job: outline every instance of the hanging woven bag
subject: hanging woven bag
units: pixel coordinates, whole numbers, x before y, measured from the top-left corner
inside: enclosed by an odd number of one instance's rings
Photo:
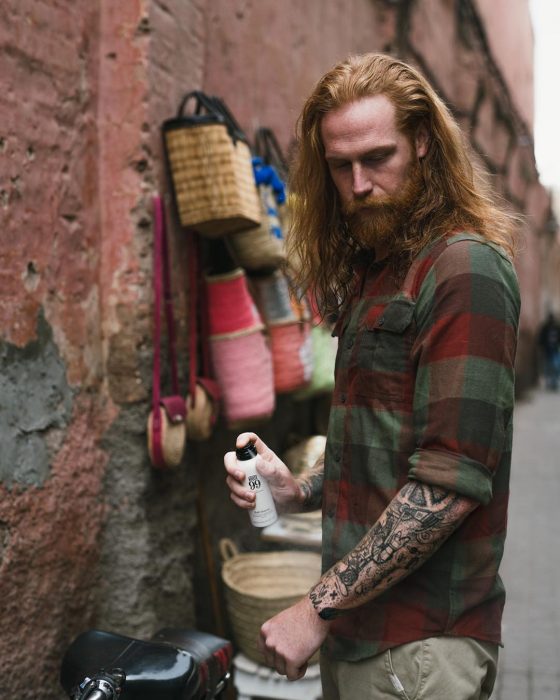
[[[289,230],[290,221],[289,216],[288,203],[289,199],[286,184],[288,180],[289,168],[288,161],[278,141],[274,132],[271,128],[263,126],[258,128],[255,133],[254,144],[254,150],[255,156],[259,157],[267,165],[272,166],[285,186],[285,196],[283,201],[278,203],[277,210],[277,214],[281,229],[285,240]]]
[[[272,275],[251,277],[251,283],[253,288],[256,302],[267,329],[272,356],[274,375],[274,387],[277,394],[293,392],[306,386],[312,378],[313,362],[310,329],[310,315],[306,300],[299,301],[292,292],[286,275],[278,269]]]
[[[282,230],[277,209],[285,203],[285,187],[273,166],[267,165],[259,158],[253,158],[253,166],[256,184],[260,199],[262,224],[258,227],[228,235],[228,243],[233,257],[240,266],[249,271],[262,270],[272,270],[278,267],[286,258]]]
[[[205,279],[206,285],[210,353],[213,371],[221,390],[223,412],[228,428],[236,429],[269,419],[274,411],[275,405],[272,358],[263,330],[264,326],[250,293],[244,271],[238,268],[228,273],[214,275],[208,274]]]
[[[154,199],[154,218],[155,224],[154,237],[154,336],[153,380],[152,389],[152,409],[148,417],[147,430],[148,452],[153,466],[160,469],[176,467],[182,459],[186,442],[185,403],[179,391],[175,343],[175,337],[167,241],[163,200],[159,196]],[[160,384],[160,363],[161,307],[163,295],[168,334],[169,355],[173,395],[161,397]]]
[[[304,400],[318,396],[324,396],[332,393],[334,389],[334,372],[338,343],[338,339],[332,335],[332,329],[326,321],[320,315],[314,295],[308,293],[307,298],[312,317],[311,326],[311,343],[313,359],[313,370],[311,379],[308,385],[302,389],[294,393],[294,400]]]
[[[205,236],[214,237],[260,225],[261,209],[252,169],[250,148],[243,133],[225,106],[223,102],[200,91],[191,91],[183,98],[176,117],[165,121],[162,126],[164,150],[179,221],[183,227],[191,228]]]

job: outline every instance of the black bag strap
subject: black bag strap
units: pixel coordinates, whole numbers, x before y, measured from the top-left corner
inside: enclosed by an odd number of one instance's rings
[[[187,93],[183,98],[179,106],[177,115],[178,119],[185,116],[185,109],[190,101],[194,101],[194,108],[190,115],[194,116],[205,116],[201,114],[203,107],[207,115],[212,117],[218,121],[223,122],[224,118],[213,99],[205,93],[199,90],[194,90]]]
[[[268,165],[274,166],[278,172],[281,178],[285,181],[288,173],[288,164],[280,146],[274,133],[269,127],[259,127],[255,133],[255,155],[259,156]]]
[[[223,100],[216,96],[212,96],[212,100],[216,108],[223,117],[231,137],[233,139],[234,143],[239,140],[248,143],[248,140],[245,133],[233,115],[229,108]]]
[[[180,103],[176,117],[164,123],[164,129],[176,128],[186,122],[193,125],[206,124],[222,124],[226,126],[228,133],[234,144],[238,141],[248,142],[246,135],[226,104],[222,99],[216,96],[211,96],[199,90],[193,90],[184,95]],[[191,111],[186,111],[188,106]]]

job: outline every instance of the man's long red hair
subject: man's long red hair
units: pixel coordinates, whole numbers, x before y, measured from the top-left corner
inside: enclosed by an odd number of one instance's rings
[[[519,219],[501,203],[488,185],[486,173],[474,160],[462,131],[446,106],[426,80],[416,69],[393,57],[381,54],[366,54],[351,57],[336,66],[324,75],[305,104],[297,124],[297,149],[289,180],[290,204],[290,228],[288,236],[288,259],[294,260],[294,280],[300,289],[313,290],[323,313],[336,312],[344,302],[350,289],[356,247],[348,233],[341,212],[338,195],[329,173],[321,137],[321,119],[327,112],[349,102],[368,96],[385,94],[395,106],[396,127],[413,141],[419,125],[425,125],[429,135],[428,153],[420,162],[423,187],[416,206],[393,253],[399,260],[410,260],[429,243],[447,232],[459,229],[474,231],[498,245],[513,257]]]

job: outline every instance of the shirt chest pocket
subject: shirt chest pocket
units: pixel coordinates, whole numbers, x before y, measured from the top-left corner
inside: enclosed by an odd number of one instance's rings
[[[375,307],[366,313],[359,332],[355,358],[356,373],[353,379],[353,391],[356,395],[370,398],[383,397],[404,400],[413,393],[413,379],[411,375],[411,351],[415,336],[414,311],[416,306],[412,300],[400,299],[391,302],[384,307]]]

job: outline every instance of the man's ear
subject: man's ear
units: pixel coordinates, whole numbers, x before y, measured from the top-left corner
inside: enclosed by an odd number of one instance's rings
[[[425,123],[421,123],[418,127],[416,131],[415,138],[415,146],[416,154],[419,159],[423,158],[426,154],[428,150],[429,144],[430,139],[429,134],[427,127]]]

